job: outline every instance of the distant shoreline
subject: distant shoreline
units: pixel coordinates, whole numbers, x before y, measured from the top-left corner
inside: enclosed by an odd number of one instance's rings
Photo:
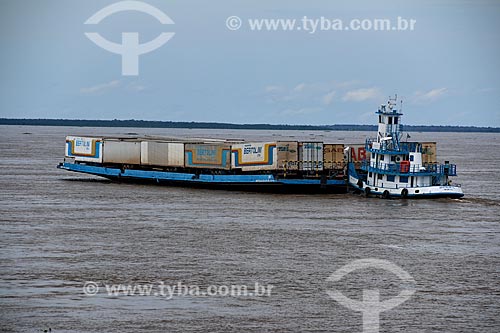
[[[264,130],[300,130],[323,131],[376,131],[378,126],[372,125],[339,124],[331,125],[283,125],[261,124],[241,124],[210,122],[184,122],[162,121],[128,120],[102,120],[58,119],[26,119],[0,118],[0,125],[52,126],[93,127],[125,127],[148,128],[177,128],[200,129],[241,129]],[[500,133],[500,127],[453,126],[412,125],[404,125],[403,130],[407,132],[467,132]]]

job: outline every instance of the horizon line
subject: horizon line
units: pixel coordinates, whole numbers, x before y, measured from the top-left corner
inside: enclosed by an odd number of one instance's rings
[[[68,126],[87,127],[91,126],[100,127],[121,127],[178,128],[231,129],[271,129],[280,130],[289,129],[328,130],[349,130],[344,127],[353,127],[350,130],[370,131],[378,125],[369,124],[323,124],[319,125],[305,124],[280,124],[258,123],[243,123],[192,121],[149,120],[131,119],[78,119],[56,118],[0,118],[0,125],[20,125],[43,126]],[[429,131],[429,129],[434,129],[463,132],[500,132],[500,127],[465,125],[417,125],[403,124],[403,128],[411,128],[416,131]],[[181,125],[193,125],[195,126],[184,127]],[[113,124],[122,126],[104,126]],[[134,125],[144,125],[142,126],[132,126]]]

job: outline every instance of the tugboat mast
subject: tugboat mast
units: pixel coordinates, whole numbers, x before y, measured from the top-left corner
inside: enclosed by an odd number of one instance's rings
[[[382,104],[376,113],[378,116],[378,128],[377,141],[378,145],[374,143],[374,146],[378,146],[378,149],[383,150],[399,151],[402,135],[401,116],[404,115],[396,110],[397,96],[396,94],[394,99],[389,98],[389,99],[386,105]]]

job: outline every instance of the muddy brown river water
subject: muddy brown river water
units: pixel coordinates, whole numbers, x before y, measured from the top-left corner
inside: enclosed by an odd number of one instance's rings
[[[460,200],[384,200],[353,195],[282,195],[221,191],[110,182],[97,177],[74,174],[55,168],[64,157],[64,139],[67,134],[107,135],[133,133],[143,134],[243,138],[258,140],[305,139],[344,143],[360,143],[372,132],[257,131],[0,126],[0,331],[39,332],[50,329],[56,332],[362,332],[362,314],[345,307],[330,297],[326,291],[335,289],[355,300],[361,300],[365,289],[378,289],[382,300],[395,297],[403,286],[394,274],[378,269],[366,269],[351,273],[338,282],[326,280],[341,267],[358,259],[374,258],[390,261],[410,274],[414,281],[415,293],[404,303],[380,314],[380,332],[500,332],[500,175],[497,167],[500,156],[500,135],[471,133],[412,133],[412,140],[438,141],[438,160],[456,162],[459,176],[454,182],[462,184],[466,196]],[[224,286],[244,285],[254,289],[255,283],[273,288],[267,295],[224,295]],[[215,295],[164,294],[160,285],[175,286],[180,290],[191,285],[207,292],[212,285],[219,290]],[[109,294],[106,288],[113,285],[154,286],[152,294]],[[99,289],[94,296],[89,281],[94,282]]]

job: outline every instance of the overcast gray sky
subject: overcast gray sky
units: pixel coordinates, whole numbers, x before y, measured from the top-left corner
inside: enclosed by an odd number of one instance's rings
[[[168,15],[176,24],[163,25],[149,14],[131,11],[114,13],[95,26],[84,25],[85,21],[102,8],[119,1],[97,0],[0,0],[0,63],[2,75],[0,83],[0,117],[19,118],[122,119],[291,124],[372,124],[377,106],[395,93],[404,99],[404,122],[408,124],[500,126],[500,1],[489,0],[387,1],[194,1],[152,0],[144,1]],[[121,56],[102,49],[87,38],[84,32],[97,32],[110,41],[120,43],[122,32],[139,32],[140,44],[152,40],[162,32],[175,32],[174,37],[161,47],[139,57],[139,76],[122,76]],[[413,31],[365,31],[313,30],[302,25],[304,16],[310,19],[349,22],[354,19],[388,19],[395,23],[398,17],[416,21]],[[252,31],[249,19],[296,19],[293,31]],[[241,19],[241,28],[231,31],[226,25],[227,18],[234,15]]]

